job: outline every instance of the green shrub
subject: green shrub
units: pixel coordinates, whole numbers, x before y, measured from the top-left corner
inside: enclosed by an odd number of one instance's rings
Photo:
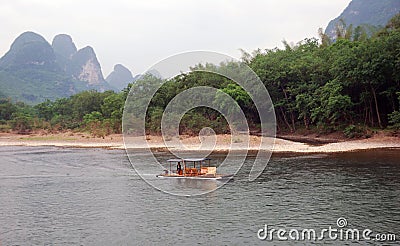
[[[343,131],[344,135],[348,138],[359,138],[364,136],[368,136],[366,134],[366,130],[364,126],[357,125],[348,125]]]
[[[398,111],[394,111],[394,112],[388,115],[389,119],[389,123],[393,125],[391,126],[396,129],[400,129],[400,112]]]
[[[11,126],[7,124],[0,124],[0,132],[8,132],[11,128]]]
[[[32,131],[33,124],[34,122],[32,116],[31,116],[28,114],[20,112],[16,112],[18,113],[13,113],[12,115],[11,125],[12,129],[22,133],[25,132],[29,132],[31,129]]]

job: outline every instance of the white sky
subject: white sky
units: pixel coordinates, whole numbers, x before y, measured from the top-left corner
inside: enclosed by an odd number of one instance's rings
[[[62,33],[70,34],[78,49],[88,45],[93,46],[105,77],[112,71],[114,64],[120,63],[129,68],[133,74],[142,73],[155,63],[172,55],[186,51],[205,50],[223,53],[237,58],[241,57],[240,48],[250,52],[258,48],[263,49],[281,47],[281,41],[296,42],[308,37],[316,37],[319,26],[325,28],[330,20],[338,16],[350,2],[351,0],[239,0],[136,0],[113,0],[109,1],[93,0],[0,0],[0,21],[1,25],[0,56],[6,53],[15,38],[24,31],[34,31],[41,35],[50,43],[55,35]]]

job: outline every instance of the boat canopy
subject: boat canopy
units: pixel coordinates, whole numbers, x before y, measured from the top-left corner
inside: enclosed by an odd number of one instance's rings
[[[198,162],[203,161],[210,160],[210,158],[187,158],[185,159],[170,159],[166,161],[169,162],[183,162],[181,161],[190,162]]]
[[[168,160],[166,161],[168,162],[182,162],[182,159],[170,159]]]

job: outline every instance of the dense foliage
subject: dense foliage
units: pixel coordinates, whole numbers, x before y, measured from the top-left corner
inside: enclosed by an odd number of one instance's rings
[[[338,30],[336,42],[332,42],[321,32],[321,41],[314,39],[306,39],[292,46],[285,43],[285,49],[258,50],[251,54],[244,54],[243,61],[255,71],[267,88],[274,103],[278,132],[295,132],[301,129],[317,132],[325,132],[342,131],[347,137],[358,137],[368,135],[368,129],[400,128],[400,15],[397,15],[383,28],[370,37],[360,28]],[[154,96],[148,109],[146,123],[148,133],[159,133],[162,114],[169,101],[182,91],[195,86],[212,86],[226,93],[236,100],[245,113],[252,131],[259,130],[259,118],[254,105],[245,91],[234,82],[217,74],[204,72],[185,73],[166,81],[147,75],[119,93],[108,91],[104,92],[86,91],[67,98],[44,102],[33,107],[3,99],[0,103],[0,126],[4,129],[10,128],[23,132],[35,128],[42,128],[55,130],[70,129],[85,129],[99,136],[121,132],[121,121],[124,104],[129,91],[138,95],[145,95],[145,91],[152,86],[163,85]],[[230,132],[225,120],[217,111],[207,108],[198,108],[188,112],[183,119],[180,129],[184,133],[195,134],[204,126],[210,126],[218,133]],[[235,64],[227,63],[213,69],[235,69]]]
[[[107,91],[102,93],[95,91],[85,91],[67,98],[62,98],[55,101],[46,101],[34,106],[30,106],[23,103],[12,104],[10,100],[0,100],[0,122],[0,126],[3,130],[11,128],[16,131],[23,133],[33,129],[43,129],[51,131],[57,131],[69,129],[86,130],[90,132],[95,136],[104,136],[113,133],[121,133],[121,126],[123,107],[126,96],[126,92],[116,93],[112,91]]]

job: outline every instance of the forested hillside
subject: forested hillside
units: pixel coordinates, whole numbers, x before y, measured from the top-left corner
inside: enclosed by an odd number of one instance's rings
[[[44,101],[47,99],[54,100],[58,98],[67,97],[81,91],[93,89],[104,91],[115,89],[105,81],[102,74],[101,68],[93,48],[88,46],[78,50],[72,41],[71,37],[65,34],[57,35],[51,44],[46,41],[41,35],[33,32],[24,32],[15,39],[9,50],[4,56],[0,58],[0,93],[10,98],[14,101],[21,101],[33,105]]]
[[[378,1],[374,0],[352,0],[343,12],[336,18],[331,21],[326,28],[325,32],[329,37],[335,38],[336,34],[337,25],[343,20],[348,26],[358,27],[356,26],[361,26],[366,29],[370,29],[372,31],[378,27],[382,28],[391,18],[400,12],[400,0],[382,0]]]
[[[329,37],[321,33],[321,41],[314,39],[306,39],[293,46],[286,44],[284,49],[258,50],[251,54],[244,54],[243,59],[258,75],[268,90],[273,101],[276,115],[278,132],[288,132],[305,131],[323,133],[342,132],[349,137],[359,137],[368,136],[377,129],[400,129],[399,103],[400,97],[400,15],[396,15],[386,26],[371,37],[362,32],[338,33],[336,42],[330,42]],[[164,83],[153,99],[147,113],[147,132],[151,134],[159,134],[161,117],[165,107],[174,96],[191,87],[202,85],[215,87],[232,96],[242,108],[246,115],[252,132],[257,132],[260,126],[256,109],[245,91],[234,82],[213,73],[190,72],[165,81],[150,75],[145,76],[119,93],[108,91],[103,93],[92,91],[83,92],[68,98],[45,102],[32,107],[20,103],[14,104],[4,98],[1,103],[0,118],[3,130],[12,129],[22,131],[38,128],[53,130],[73,129],[90,131],[95,135],[101,136],[114,132],[121,133],[121,120],[125,99],[129,90],[133,93],[139,93],[148,87]],[[198,108],[187,113],[181,123],[181,133],[196,134],[203,126],[212,126],[217,133],[228,133],[229,129],[224,119],[216,111],[206,108]],[[228,63],[214,69],[231,69],[238,65]]]

